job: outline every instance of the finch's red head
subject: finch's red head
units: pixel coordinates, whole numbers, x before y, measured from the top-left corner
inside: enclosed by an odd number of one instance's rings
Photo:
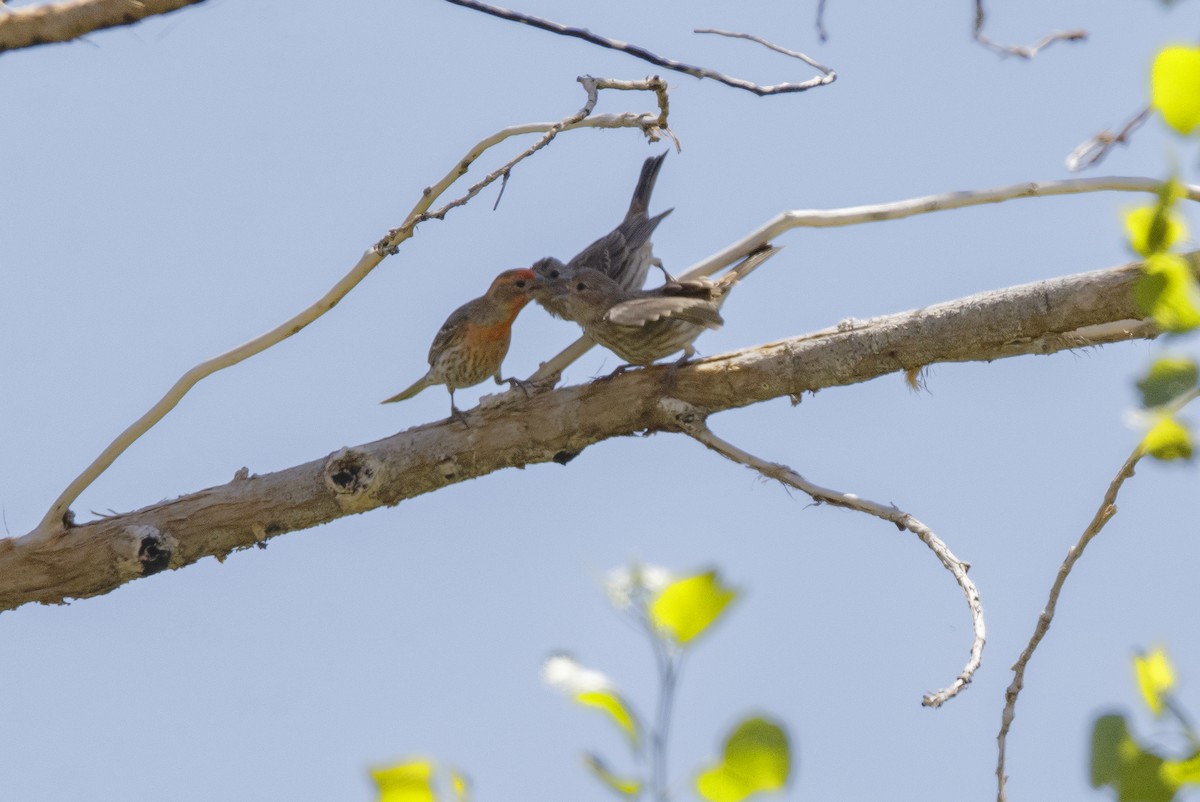
[[[495,278],[488,291],[488,296],[498,300],[514,300],[521,297],[526,301],[530,298],[531,294],[541,283],[540,279],[531,269],[522,268],[505,271]]]

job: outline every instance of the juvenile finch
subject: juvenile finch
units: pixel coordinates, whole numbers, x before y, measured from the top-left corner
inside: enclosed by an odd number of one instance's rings
[[[623,289],[609,277],[595,270],[584,269],[539,289],[538,295],[552,294],[569,318],[579,323],[589,337],[610,350],[632,365],[647,365],[682,349],[683,355],[677,364],[683,364],[696,353],[691,343],[705,330],[719,328],[724,322],[719,312],[732,286],[781,249],[765,245],[715,281],[705,278],[669,282],[658,288],[634,291]]]
[[[519,384],[517,379],[501,379],[500,368],[510,344],[512,324],[520,311],[529,301],[540,280],[530,269],[514,269],[503,272],[493,281],[486,294],[465,304],[454,311],[439,330],[431,346],[428,356],[430,367],[426,374],[407,389],[383,402],[390,403],[411,398],[429,386],[443,384],[450,391],[451,415],[466,424],[466,419],[454,403],[454,390],[476,385],[492,375],[497,383]]]
[[[625,218],[614,230],[589,245],[566,264],[553,257],[542,258],[531,267],[545,280],[554,280],[582,269],[593,269],[607,276],[624,289],[637,290],[642,288],[654,259],[650,237],[663,218],[671,213],[673,208],[652,217],[648,217],[648,205],[659,173],[667,152],[647,159],[644,163]],[[553,297],[539,297],[539,301],[553,316],[564,317],[561,309],[557,307]]]

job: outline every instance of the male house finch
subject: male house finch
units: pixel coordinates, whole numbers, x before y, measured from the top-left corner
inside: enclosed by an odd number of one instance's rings
[[[661,155],[647,159],[644,163],[625,218],[615,229],[591,244],[565,264],[554,257],[542,258],[531,267],[543,279],[552,280],[571,275],[582,269],[593,269],[605,275],[627,290],[641,290],[654,259],[650,237],[663,218],[671,213],[670,209],[651,218],[648,214],[648,204],[666,154],[665,150]],[[550,313],[558,317],[564,317],[553,296],[544,296],[537,299]]]
[[[533,290],[540,285],[540,279],[529,269],[512,269],[502,273],[493,281],[486,294],[463,305],[454,311],[438,331],[428,354],[429,369],[425,375],[404,391],[381,403],[391,403],[411,398],[429,386],[443,384],[449,389],[451,403],[451,414],[466,425],[466,419],[454,403],[454,390],[475,385],[492,375],[497,383],[519,384],[517,379],[501,379],[500,367],[510,345],[512,324],[520,311],[531,299]]]
[[[655,289],[631,291],[621,288],[614,280],[596,270],[581,269],[569,278],[562,278],[538,289],[537,296],[551,294],[562,307],[567,317],[579,323],[589,337],[633,365],[646,365],[681,350],[684,354],[677,364],[683,364],[696,353],[691,343],[706,329],[718,329],[724,322],[719,312],[732,286],[781,249],[765,245],[715,281],[705,278],[669,282]]]

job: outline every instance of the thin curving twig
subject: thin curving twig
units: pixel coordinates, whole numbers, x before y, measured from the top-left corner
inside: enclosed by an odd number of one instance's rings
[[[1080,41],[1086,39],[1088,35],[1087,31],[1080,29],[1055,32],[1044,37],[1032,46],[1010,45],[1002,45],[992,40],[983,33],[983,28],[986,16],[982,0],[975,0],[975,19],[973,31],[973,38],[982,45],[1003,56],[1014,56],[1028,60],[1033,59],[1041,50],[1058,41]]]
[[[982,605],[977,588],[967,574],[969,565],[958,559],[928,526],[893,505],[884,505],[850,494],[815,485],[785,465],[767,462],[721,439],[709,429],[702,413],[675,399],[663,399],[662,404],[680,405],[675,417],[685,433],[712,450],[767,477],[805,493],[816,501],[859,511],[878,517],[914,534],[932,550],[942,564],[955,578],[966,599],[971,617],[974,636],[967,665],[947,688],[924,695],[922,705],[937,708],[961,692],[970,682],[981,663],[986,634]]]
[[[566,25],[543,18],[473,0],[447,0],[447,2],[507,20],[524,24],[560,35],[577,38],[595,45],[623,52],[660,67],[683,73],[699,79],[708,78],[732,87],[748,91],[760,96],[801,92],[821,83],[787,83],[765,86],[723,74],[707,68],[692,65],[657,55],[637,45],[597,35],[586,29]]]
[[[815,78],[798,85],[810,88],[831,83],[836,80],[837,76],[835,71],[817,62],[802,52],[790,50],[763,38],[755,35],[718,29],[704,28],[706,29],[695,29],[693,33],[702,34],[711,34],[733,38],[739,38],[753,41],[775,51],[803,61],[810,66],[822,73],[823,77]]]
[[[1006,690],[1001,726],[997,736],[998,756],[996,771],[998,802],[1007,802],[1005,768],[1007,735],[1014,719],[1017,699],[1024,686],[1025,670],[1034,652],[1047,633],[1054,617],[1056,606],[1067,578],[1087,546],[1100,532],[1111,518],[1117,513],[1116,498],[1125,481],[1134,475],[1136,466],[1145,454],[1144,444],[1138,443],[1110,484],[1096,513],[1075,544],[1070,547],[1051,587],[1046,605],[1038,618],[1033,635],[1012,668],[1014,678]],[[1200,390],[1193,390],[1172,402],[1168,408],[1177,411],[1200,395]]]
[[[506,128],[481,141],[439,182],[426,188],[403,224],[366,251],[348,273],[315,302],[278,326],[231,350],[200,363],[185,372],[159,401],[120,434],[62,491],[31,535],[36,539],[61,534],[72,523],[70,506],[125,450],[169,413],[198,382],[214,373],[237,364],[299,332],[335,306],[387,256],[413,235],[417,224],[432,217],[441,218],[449,210],[465,203],[517,163],[542,147],[562,130],[587,127],[639,127],[649,135],[666,130],[665,83],[654,77],[641,82],[611,81],[586,77],[579,78],[588,96],[587,103],[580,111],[556,123],[536,123]],[[469,170],[471,164],[486,150],[510,137],[539,132],[544,134],[539,142],[468,190],[466,194],[430,214],[429,208],[454,183]],[[660,95],[660,114],[591,115],[600,88],[632,89],[637,84]]]
[[[1099,163],[1115,145],[1127,143],[1130,137],[1148,118],[1153,109],[1148,106],[1131,117],[1115,135],[1106,129],[1078,145],[1065,159],[1068,171],[1077,172]]]

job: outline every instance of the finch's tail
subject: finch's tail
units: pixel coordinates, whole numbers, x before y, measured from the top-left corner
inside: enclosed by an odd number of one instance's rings
[[[748,275],[755,269],[780,251],[781,247],[767,244],[752,253],[722,276],[717,283],[727,290]]]
[[[634,190],[629,209],[625,217],[644,216],[648,214],[649,203],[658,175],[668,151],[664,151],[660,156],[647,158],[643,165],[638,182]],[[659,215],[657,219],[665,216],[668,212]]]
[[[392,403],[408,399],[418,394],[424,389],[434,383],[431,378],[428,373],[412,385],[400,393],[385,400],[380,403]]]

